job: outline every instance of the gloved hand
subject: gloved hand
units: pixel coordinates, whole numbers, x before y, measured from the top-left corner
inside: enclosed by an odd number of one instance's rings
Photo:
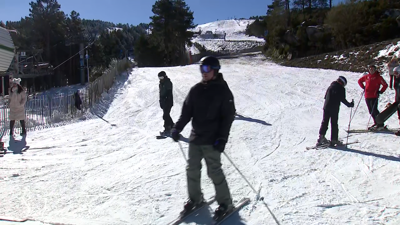
[[[355,107],[354,106],[354,99],[352,99],[352,101],[349,106],[351,108]]]
[[[226,143],[226,140],[222,139],[218,138],[220,139],[218,139],[215,141],[213,146],[215,149],[216,150],[222,153],[224,151]]]
[[[178,142],[180,138],[180,131],[176,130],[178,129],[173,128],[171,131],[171,135],[172,139],[176,142]]]
[[[383,92],[382,91],[378,91],[379,94],[383,94]]]

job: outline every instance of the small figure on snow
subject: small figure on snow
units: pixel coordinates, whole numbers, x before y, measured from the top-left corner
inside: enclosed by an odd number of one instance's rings
[[[340,103],[344,104],[348,107],[354,107],[354,99],[350,104],[346,99],[346,94],[345,87],[347,84],[347,80],[344,76],[340,76],[337,80],[331,83],[331,84],[327,90],[324,98],[325,100],[323,110],[323,119],[320,127],[319,134],[319,138],[316,145],[332,144],[330,145],[343,145],[343,143],[338,140],[338,119],[340,107]],[[331,141],[329,142],[325,137],[328,127],[329,120],[331,123]]]
[[[216,192],[216,200],[219,205],[215,212],[215,217],[217,218],[232,210],[233,206],[231,196],[226,179],[221,167],[221,154],[224,150],[227,142],[231,126],[234,119],[235,109],[233,96],[222,75],[219,71],[221,67],[218,59],[212,56],[208,56],[201,59],[200,71],[202,75],[202,81],[193,86],[190,90],[183,104],[181,116],[172,130],[171,135],[175,142],[179,140],[179,134],[191,119],[192,121],[192,129],[189,141],[189,147],[187,171],[187,184],[189,199],[184,206],[184,211],[190,211],[199,205],[203,204],[204,199],[201,189],[201,161],[204,157],[207,167],[208,175],[213,182]]]
[[[398,66],[393,69],[393,76],[390,77],[390,86],[392,89],[392,83],[395,90],[395,101],[399,103],[400,101],[400,66]],[[400,124],[400,103],[399,106],[397,110],[399,122]],[[400,136],[400,130],[395,133],[398,136]]]
[[[20,78],[13,78],[11,85],[12,85],[9,90],[9,104],[10,112],[9,110],[10,128],[10,136],[13,136],[13,129],[15,124],[15,120],[19,120],[22,128],[21,136],[26,135],[25,116],[25,104],[27,100],[27,97],[25,92],[23,88],[20,84],[21,80]]]
[[[74,100],[75,107],[79,110],[81,110],[82,101],[80,97],[80,93],[78,89],[74,94],[74,98],[75,102]]]
[[[388,86],[386,82],[377,70],[375,65],[369,65],[368,67],[369,73],[361,77],[358,81],[360,87],[365,90],[365,98],[368,109],[370,114],[374,120],[374,124],[368,129],[375,130],[380,130],[384,129],[384,124],[377,124],[376,117],[380,112],[378,110],[378,99],[380,94],[384,93]],[[380,90],[381,85],[382,85],[382,89]]]
[[[160,98],[159,100],[160,106],[163,111],[164,129],[163,134],[165,135],[169,135],[174,123],[170,115],[171,110],[173,106],[173,85],[171,81],[167,76],[165,72],[166,71],[162,71],[158,73],[159,83],[159,94]]]

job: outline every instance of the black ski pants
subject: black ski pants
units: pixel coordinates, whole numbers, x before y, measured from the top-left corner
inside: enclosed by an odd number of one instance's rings
[[[173,106],[164,106],[163,109],[163,116],[164,124],[164,128],[167,130],[171,129],[174,124],[172,119],[170,115],[170,114],[172,107]]]
[[[13,133],[14,130],[15,120],[11,120],[10,123],[10,135],[13,135],[14,131]],[[22,129],[22,133],[25,134],[26,132],[25,120],[20,120],[21,127]]]
[[[338,140],[338,119],[339,111],[333,110],[324,110],[323,115],[323,119],[320,127],[319,134],[323,136],[325,136],[328,129],[329,120],[331,123],[331,141]]]
[[[400,84],[397,84],[397,86],[395,86],[395,101],[400,102]],[[399,122],[400,120],[400,104],[397,110],[398,116]]]
[[[366,102],[369,112],[372,117],[374,121],[374,124],[379,125],[383,125],[381,124],[376,124],[376,117],[380,112],[378,110],[378,98],[366,98]]]

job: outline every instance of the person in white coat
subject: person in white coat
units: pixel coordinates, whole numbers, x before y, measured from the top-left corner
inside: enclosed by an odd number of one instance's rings
[[[25,91],[21,85],[20,86],[21,79],[19,78],[14,78],[12,81],[12,86],[10,87],[9,94],[9,104],[10,112],[9,110],[10,130],[10,136],[13,136],[13,131],[14,125],[16,120],[19,120],[22,128],[22,132],[21,135],[26,135],[25,116],[25,104],[27,100],[27,97]]]

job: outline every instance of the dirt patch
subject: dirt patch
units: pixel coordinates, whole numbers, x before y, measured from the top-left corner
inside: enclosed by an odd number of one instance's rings
[[[385,70],[386,64],[392,57],[393,52],[386,57],[386,56],[375,59],[378,55],[381,50],[385,50],[388,45],[396,45],[400,40],[400,38],[395,39],[349,49],[316,55],[302,58],[298,58],[290,60],[278,62],[281,65],[293,67],[312,68],[331,69],[343,71],[360,72],[365,72],[367,65],[373,64],[377,66],[382,70]]]

